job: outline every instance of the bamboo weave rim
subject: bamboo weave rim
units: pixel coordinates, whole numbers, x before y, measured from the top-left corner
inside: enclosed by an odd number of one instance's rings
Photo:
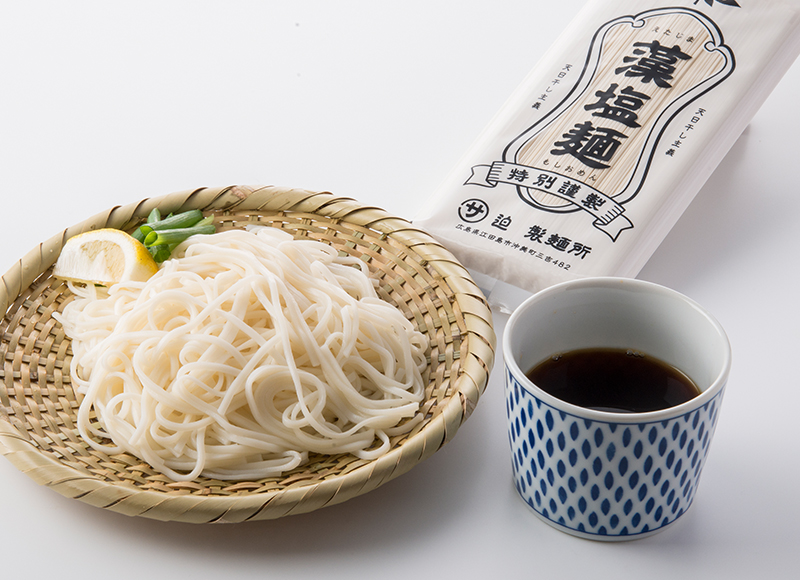
[[[59,233],[24,256],[2,279],[0,304],[5,315],[0,324],[0,453],[31,478],[65,496],[126,515],[192,523],[235,522],[277,518],[337,504],[374,489],[411,469],[451,440],[473,410],[485,388],[493,363],[496,340],[488,304],[464,267],[440,244],[405,220],[332,194],[276,187],[229,186],[186,191],[113,208]],[[219,231],[256,222],[281,228],[298,236],[319,239],[366,261],[380,281],[379,295],[398,306],[430,340],[430,378],[422,408],[426,419],[409,434],[393,439],[391,450],[379,459],[367,462],[348,455],[311,456],[309,463],[279,477],[247,482],[226,482],[201,477],[190,483],[175,483],[130,454],[108,455],[92,450],[80,437],[74,422],[81,397],[72,388],[69,375],[70,342],[52,315],[71,298],[67,286],[52,277],[51,270],[66,239],[84,231],[108,227],[132,230],[157,206],[163,214],[197,208],[214,217]]]

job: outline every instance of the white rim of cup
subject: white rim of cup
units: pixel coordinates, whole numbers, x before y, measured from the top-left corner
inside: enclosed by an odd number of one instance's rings
[[[559,283],[539,291],[522,302],[514,311],[506,324],[502,343],[504,362],[513,372],[515,378],[523,388],[550,406],[587,419],[612,423],[632,423],[655,422],[679,416],[703,406],[716,397],[725,385],[730,374],[732,351],[729,339],[722,326],[712,314],[698,303],[680,292],[656,283],[631,278],[617,277],[587,277]],[[621,283],[668,295],[682,300],[701,314],[716,331],[724,345],[724,352],[721,370],[711,384],[697,396],[681,404],[655,411],[628,413],[620,413],[591,409],[572,404],[549,394],[530,381],[514,359],[507,354],[511,352],[511,339],[513,328],[526,311],[536,303],[552,294],[562,291],[566,287],[608,287],[617,286]]]

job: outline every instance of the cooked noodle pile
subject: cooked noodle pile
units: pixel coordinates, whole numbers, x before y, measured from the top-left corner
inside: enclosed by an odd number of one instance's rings
[[[77,297],[65,307],[61,320],[73,346],[72,377],[83,396],[78,415],[78,430],[94,449],[110,454],[128,451],[176,481],[190,481],[200,475],[227,480],[256,479],[280,474],[306,462],[310,451],[328,454],[348,453],[370,460],[388,451],[390,436],[409,431],[419,420],[418,410],[423,397],[426,341],[395,307],[378,298],[363,261],[339,257],[334,249],[320,242],[295,240],[274,228],[260,228],[251,232],[236,230],[188,239],[148,282],[116,284],[109,289],[72,286]]]

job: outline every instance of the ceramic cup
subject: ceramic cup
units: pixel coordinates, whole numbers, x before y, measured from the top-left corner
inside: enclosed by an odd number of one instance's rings
[[[694,301],[668,288],[640,280],[613,278],[590,278],[560,283],[531,296],[514,311],[504,333],[505,389],[514,481],[519,494],[541,519],[564,532],[589,539],[616,540],[643,538],[674,524],[691,505],[714,432],[731,363],[730,345],[723,329],[714,318]],[[557,352],[593,347],[632,348],[668,363],[688,374],[702,392],[690,401],[657,412],[621,413],[593,410],[566,403],[541,390],[526,377],[526,372]]]

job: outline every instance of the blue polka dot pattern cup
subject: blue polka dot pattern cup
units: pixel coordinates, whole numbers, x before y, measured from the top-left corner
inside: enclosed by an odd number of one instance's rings
[[[647,537],[675,523],[692,504],[717,421],[731,362],[730,344],[720,324],[695,302],[670,289],[644,281],[616,278],[589,278],[559,284],[537,293],[521,305],[510,318],[504,336],[506,410],[514,480],[518,493],[542,520],[565,532],[585,538],[610,541]],[[700,387],[700,395],[683,404],[658,411],[639,413],[617,413],[580,407],[561,401],[540,389],[525,376],[535,365],[559,352],[592,347],[631,348],[660,359],[685,372]]]

